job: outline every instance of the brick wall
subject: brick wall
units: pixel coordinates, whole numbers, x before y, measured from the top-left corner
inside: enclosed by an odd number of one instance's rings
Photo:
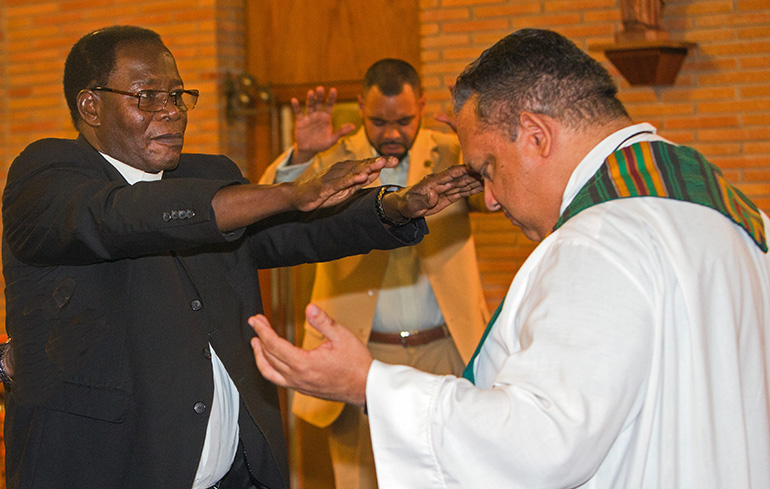
[[[73,43],[83,35],[95,29],[114,24],[137,24],[157,31],[175,56],[180,73],[187,87],[200,89],[202,94],[195,109],[190,115],[185,146],[186,151],[228,154],[246,171],[247,165],[246,124],[239,121],[228,123],[225,116],[225,101],[222,88],[228,73],[244,71],[245,62],[245,27],[243,23],[245,5],[243,0],[159,0],[155,1],[99,0],[80,1],[4,0],[0,5],[0,185],[4,186],[8,167],[13,158],[30,142],[43,137],[74,137],[76,133],[72,127],[61,86],[64,59]],[[4,326],[4,301],[0,307]]]
[[[621,98],[634,120],[651,122],[658,127],[661,135],[675,142],[692,146],[724,170],[726,176],[766,211],[770,210],[770,0],[667,0],[663,13],[662,26],[673,39],[697,43],[697,48],[689,54],[674,85],[666,87],[631,87],[593,46],[614,42],[614,33],[622,29],[618,0],[420,0],[422,56],[422,70],[428,101],[427,113],[450,110],[447,87],[466,65],[497,40],[516,29],[527,27],[548,28],[562,33],[605,64],[616,76]],[[513,275],[535,245],[498,215],[475,215],[473,221],[486,295],[490,307],[495,307],[503,296]]]

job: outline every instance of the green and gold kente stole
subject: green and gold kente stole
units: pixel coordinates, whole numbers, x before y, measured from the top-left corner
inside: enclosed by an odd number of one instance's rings
[[[740,191],[725,180],[720,169],[706,161],[704,157],[694,149],[658,141],[636,143],[612,153],[599,169],[584,186],[565,210],[555,226],[554,231],[578,213],[594,205],[619,198],[654,196],[696,203],[715,209],[740,226],[752,239],[763,252],[767,253],[768,249],[763,221],[758,208]],[[474,354],[463,373],[463,377],[475,383],[473,367],[476,358],[502,308],[502,302],[490,321]]]
[[[610,155],[600,168],[578,193],[562,214],[556,225],[554,231],[576,214],[596,204],[620,198],[654,196],[700,204],[718,211],[740,226],[766,254],[768,249],[762,217],[757,207],[740,191],[725,180],[720,169],[706,161],[704,157],[694,149],[658,141],[636,143],[621,149]]]

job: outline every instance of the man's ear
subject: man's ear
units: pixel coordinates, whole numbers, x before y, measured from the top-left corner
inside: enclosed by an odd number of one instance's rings
[[[84,89],[79,92],[76,100],[78,111],[83,122],[92,127],[99,127],[100,125],[99,109],[100,101],[97,95],[93,91]]]
[[[552,149],[554,133],[550,118],[530,112],[525,111],[520,114],[520,131],[519,138],[526,138],[523,142],[530,144],[533,149],[542,157],[548,157]]]
[[[363,96],[359,94],[357,97],[358,104],[361,117],[363,118],[364,114],[364,100]]]

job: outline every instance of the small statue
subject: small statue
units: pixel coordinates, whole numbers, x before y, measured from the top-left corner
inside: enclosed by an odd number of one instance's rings
[[[668,39],[668,34],[661,29],[661,16],[666,0],[621,0],[621,12],[624,31],[616,35],[616,40],[621,41],[656,40]]]

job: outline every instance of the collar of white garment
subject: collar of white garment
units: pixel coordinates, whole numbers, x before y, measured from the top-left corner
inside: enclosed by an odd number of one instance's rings
[[[631,144],[643,141],[666,140],[656,134],[657,130],[654,126],[648,123],[641,123],[626,127],[610,135],[594,147],[583,159],[574,170],[564,191],[560,211],[560,216],[577,194],[588,181],[598,170],[609,155],[621,147],[625,147]]]
[[[157,181],[161,179],[164,171],[162,171],[155,173],[146,172],[126,164],[106,154],[99,152],[103,157],[118,170],[127,182],[132,185],[140,181]]]

